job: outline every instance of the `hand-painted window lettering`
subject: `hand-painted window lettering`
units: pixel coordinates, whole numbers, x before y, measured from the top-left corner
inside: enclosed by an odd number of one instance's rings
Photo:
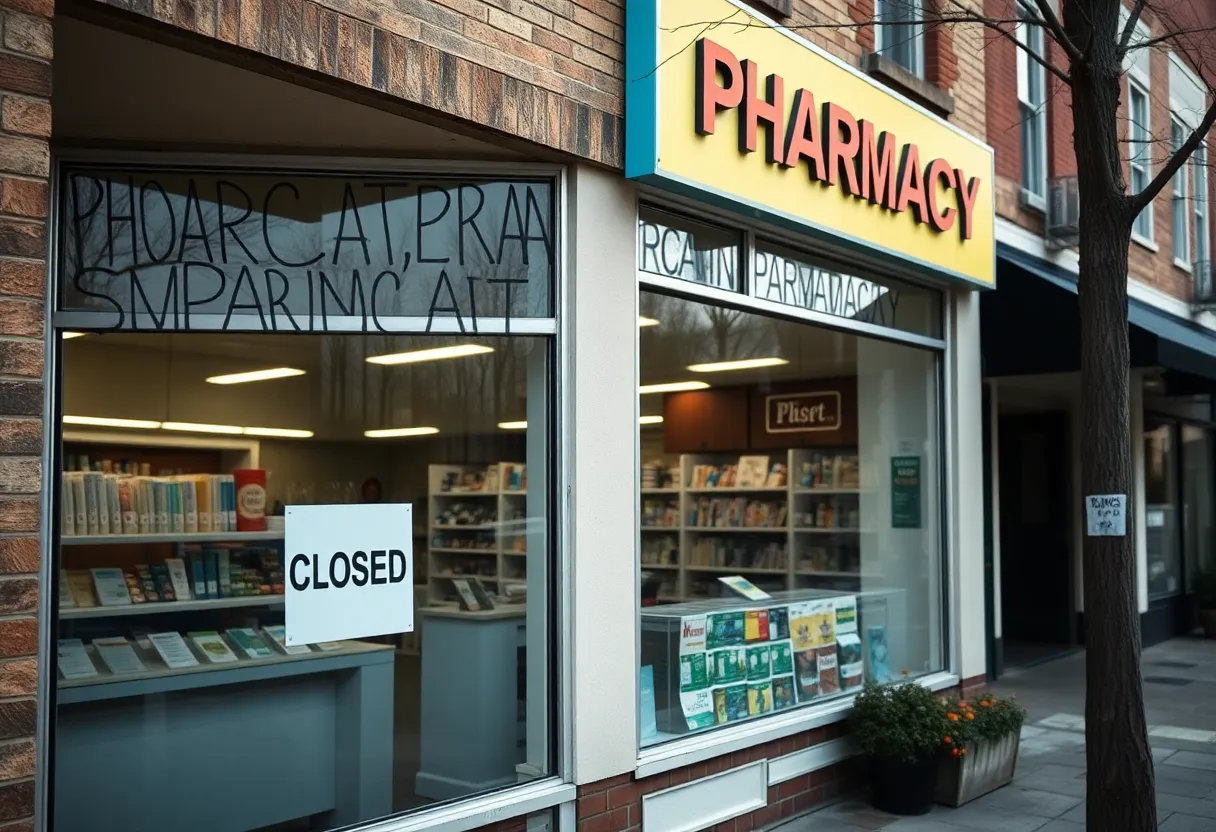
[[[61,311],[101,311],[109,329],[197,330],[200,316],[226,330],[238,319],[242,327],[275,331],[327,331],[333,317],[358,318],[363,331],[391,332],[393,318],[425,318],[427,331],[438,317],[450,319],[461,332],[477,332],[480,318],[514,319],[552,317],[556,219],[552,184],[545,180],[468,180],[350,177],[316,174],[249,174],[140,169],[136,171],[68,170],[63,183],[59,263]]]
[[[740,291],[738,271],[740,234],[647,208],[640,210],[638,233],[638,266],[641,271],[659,276],[675,278],[729,291]]]

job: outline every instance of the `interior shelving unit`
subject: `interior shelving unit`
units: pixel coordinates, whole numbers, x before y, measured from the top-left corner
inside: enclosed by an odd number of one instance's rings
[[[861,497],[868,488],[861,481],[856,448],[801,448],[766,453],[722,454],[682,454],[668,477],[659,477],[660,485],[641,488],[641,568],[661,579],[659,601],[677,601],[704,597],[723,575],[738,574],[769,591],[811,587],[845,590],[859,590],[861,579],[881,579],[878,570],[862,572],[860,560],[862,537],[875,531],[861,527]],[[751,459],[753,469],[746,485],[739,485],[741,459]],[[761,483],[756,481],[761,457],[766,457]]]
[[[449,602],[458,598],[450,579],[475,576],[501,595],[506,594],[510,585],[526,585],[526,542],[527,492],[526,467],[523,463],[501,462],[488,465],[429,465],[428,472],[428,599],[431,603]]]

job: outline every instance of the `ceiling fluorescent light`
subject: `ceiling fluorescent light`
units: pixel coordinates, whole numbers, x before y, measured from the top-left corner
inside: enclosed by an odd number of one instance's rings
[[[395,365],[465,357],[494,352],[493,348],[488,346],[473,344],[457,345],[375,356],[370,356],[365,359],[369,363],[387,365]]]
[[[687,369],[693,372],[705,373],[731,371],[761,368],[784,365],[789,363],[786,359],[775,357],[759,358],[689,365]]]
[[[528,425],[527,421],[505,421],[497,424],[497,428],[504,430],[525,430]]]
[[[438,434],[439,430],[434,427],[413,427],[411,428],[399,428],[368,430],[364,432],[364,436],[368,438],[384,438],[407,437]]]
[[[100,417],[78,416],[65,415],[62,420],[64,424],[93,426],[98,427],[110,427],[134,429],[159,429],[163,424],[158,421]]]
[[[660,415],[652,415],[648,416],[641,416],[639,419],[639,425],[654,425],[663,423],[664,417]]]
[[[269,437],[296,438],[310,438],[315,435],[312,431],[296,429],[270,428],[261,427],[245,427],[243,431],[245,435]]]
[[[637,320],[637,324],[639,328],[650,327],[659,325],[660,321],[654,318],[643,316],[639,316]]]
[[[710,385],[708,383],[700,381],[684,381],[682,382],[674,382],[643,385],[639,387],[639,394],[644,395],[648,394],[661,393],[680,392],[707,389]]]
[[[88,333],[82,332],[66,331],[61,333],[62,338],[65,340],[82,337]]]
[[[165,422],[160,426],[165,430],[201,433],[208,433],[232,435],[239,435],[244,433],[245,429],[238,426],[199,423],[179,422]]]
[[[206,379],[207,383],[226,385],[260,381],[298,376],[305,375],[305,370],[287,367],[281,367],[247,372],[213,376]]]

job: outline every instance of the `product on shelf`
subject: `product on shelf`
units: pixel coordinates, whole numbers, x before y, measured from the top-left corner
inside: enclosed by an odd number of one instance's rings
[[[783,542],[730,539],[718,537],[702,537],[689,547],[687,565],[748,570],[762,569],[767,570],[783,570],[787,568],[787,546]]]
[[[69,680],[91,678],[99,675],[96,667],[89,656],[81,639],[74,638],[70,639],[59,639],[57,647],[57,665],[59,672],[64,678]]]
[[[210,662],[216,664],[232,663],[238,661],[238,657],[231,650],[217,631],[194,631],[187,634],[190,639],[203,656]]]
[[[87,570],[66,570],[64,574],[66,578],[70,593],[74,601],[74,606],[81,608],[90,608],[98,606],[97,596],[94,591],[92,576]]]
[[[690,505],[688,523],[689,527],[706,528],[779,528],[785,525],[787,506],[785,502],[751,500],[740,497],[733,498],[707,497],[702,496]]]
[[[642,566],[651,565],[679,566],[679,540],[675,535],[647,535],[642,538],[640,549],[640,558]]]
[[[497,519],[497,507],[492,504],[464,503],[457,502],[439,508],[435,518],[434,525],[438,527],[484,526],[496,523]]]
[[[641,525],[645,528],[652,528],[675,527],[679,525],[679,512],[677,503],[673,500],[663,500],[643,499],[642,504],[642,510]]]
[[[285,625],[271,625],[263,628],[263,632],[270,638],[278,649],[285,655],[294,655],[312,653],[311,649],[306,645],[287,645],[286,640]]]
[[[253,628],[233,628],[226,631],[227,635],[238,648],[250,659],[259,659],[271,657],[274,653]]]
[[[133,600],[128,587],[128,582],[121,569],[103,568],[93,568],[91,572],[97,599],[101,606],[120,606],[133,604]]]
[[[112,674],[119,675],[146,672],[147,668],[134,650],[130,642],[124,637],[94,639],[91,643]]]
[[[855,489],[859,487],[859,467],[857,454],[823,454],[815,451],[808,460],[801,463],[798,488],[807,489],[821,488],[830,489]]]
[[[676,483],[676,475],[672,468],[662,460],[656,460],[649,462],[643,463],[641,467],[641,489],[665,489],[674,487]]]
[[[232,474],[188,474],[160,477],[93,470],[72,470],[64,473],[62,516],[62,533],[66,537],[149,534],[183,534],[229,532],[238,530],[235,480]],[[256,501],[249,497],[250,510]]]
[[[169,668],[176,669],[195,667],[199,665],[198,660],[186,644],[179,633],[175,632],[150,633],[148,639],[162,660]]]

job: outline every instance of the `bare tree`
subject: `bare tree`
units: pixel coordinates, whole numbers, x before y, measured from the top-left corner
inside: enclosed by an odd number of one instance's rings
[[[1138,51],[1168,48],[1182,54],[1205,82],[1208,103],[1216,100],[1205,59],[1214,27],[1194,0],[1130,0],[1126,9],[1119,0],[1061,0],[1062,16],[1051,0],[1010,0],[1013,7],[1000,17],[984,13],[993,6],[970,0],[939,0],[925,4],[924,26],[980,26],[992,40],[1008,40],[1070,91],[1080,209],[1078,294],[1080,311],[1082,415],[1081,476],[1084,495],[1133,494],[1129,408],[1128,255],[1134,221],[1193,156],[1216,120],[1216,103],[1211,103],[1181,145],[1154,141],[1154,147],[1169,147],[1157,156],[1157,175],[1138,192],[1130,193],[1124,173],[1126,160],[1120,107],[1125,65]],[[1087,822],[1090,829],[1147,832],[1156,829],[1154,776],[1144,714],[1133,528],[1129,517],[1126,536],[1086,537],[1083,542],[1084,596],[1087,636],[1086,743],[1087,761]],[[824,17],[788,27],[797,30],[850,30],[887,24],[877,19],[841,23]],[[689,43],[717,26],[762,25],[742,13],[690,27]],[[1033,51],[1017,33],[1018,25],[1036,27],[1058,48]],[[1145,37],[1136,24],[1152,17],[1153,35]]]

